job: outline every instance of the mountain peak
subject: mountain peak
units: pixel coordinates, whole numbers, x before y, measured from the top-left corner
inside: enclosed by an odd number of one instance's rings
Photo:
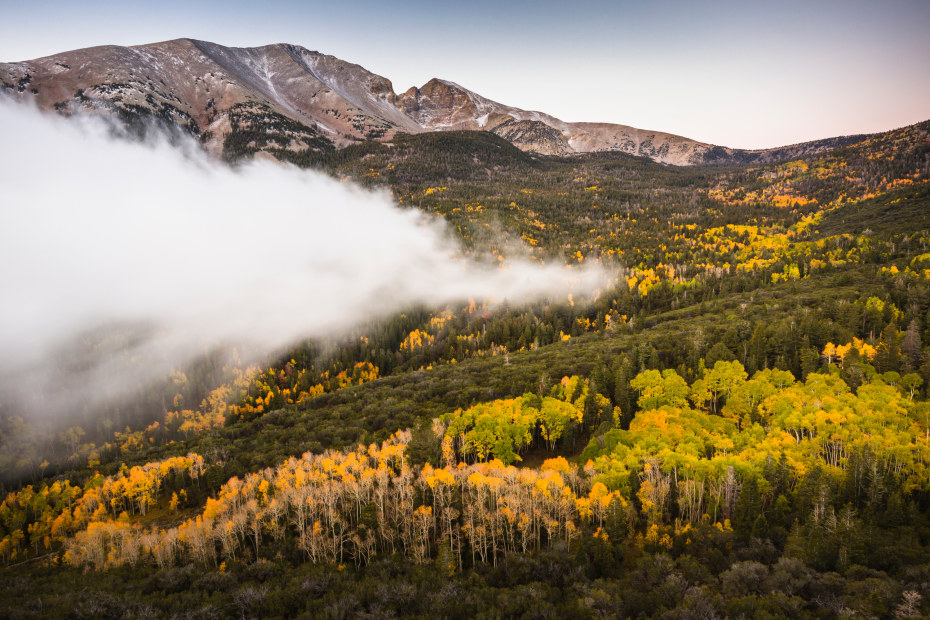
[[[199,138],[210,152],[230,158],[266,151],[292,161],[308,161],[315,153],[364,140],[391,140],[398,131],[412,133],[447,130],[491,130],[524,150],[544,154],[567,154],[597,151],[620,151],[682,166],[707,161],[767,161],[776,151],[738,151],[701,143],[681,136],[606,123],[568,123],[541,112],[528,111],[492,101],[450,80],[435,77],[398,95],[389,79],[333,56],[285,42],[242,49],[190,38],[177,39],[132,47],[102,46],[72,51],[25,62],[0,64],[0,92],[66,114],[79,110],[113,116],[144,128],[142,121],[154,121],[180,128]],[[835,145],[835,140],[798,146],[808,153]],[[790,157],[790,148],[777,151]]]

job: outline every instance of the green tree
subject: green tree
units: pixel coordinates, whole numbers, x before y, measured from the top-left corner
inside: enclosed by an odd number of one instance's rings
[[[731,392],[745,382],[748,376],[743,366],[737,361],[717,361],[713,368],[705,373],[704,377],[693,384],[691,390],[691,397],[696,406],[702,407],[709,405],[712,412],[716,414],[720,399],[729,397]]]
[[[686,407],[689,389],[686,381],[682,378],[673,369],[667,369],[661,372],[657,370],[648,370],[640,373],[630,382],[630,386],[641,393],[637,402],[641,410],[655,409],[664,405],[669,405],[673,407]]]

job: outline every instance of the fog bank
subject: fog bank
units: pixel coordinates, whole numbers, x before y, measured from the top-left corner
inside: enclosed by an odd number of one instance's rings
[[[606,283],[605,272],[598,267],[572,268],[511,259],[503,268],[483,266],[461,257],[457,243],[442,222],[397,206],[387,192],[371,192],[321,174],[263,161],[233,169],[205,157],[192,142],[181,149],[160,139],[146,144],[113,138],[99,120],[64,119],[0,101],[0,291],[0,401],[23,400],[54,414],[68,408],[53,397],[63,376],[48,369],[71,365],[80,376],[68,389],[113,396],[122,384],[135,384],[185,364],[210,347],[234,345],[254,356],[279,351],[306,338],[336,335],[365,320],[386,315],[416,303],[439,305],[467,298],[524,301],[550,296],[583,295]],[[76,352],[88,331],[106,326],[111,342],[89,361]],[[129,377],[126,356],[161,361],[134,366]]]

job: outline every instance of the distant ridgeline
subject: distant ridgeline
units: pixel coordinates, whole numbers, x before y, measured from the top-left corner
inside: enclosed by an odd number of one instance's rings
[[[302,166],[317,165],[339,148],[372,141],[391,142],[404,135],[457,131],[479,132],[497,137],[525,153],[558,157],[592,153],[616,153],[648,158],[659,163],[685,166],[709,164],[760,165],[806,157],[864,141],[870,136],[846,136],[769,149],[745,150],[707,144],[672,134],[609,123],[569,123],[542,112],[528,111],[492,101],[451,81],[436,78],[398,94],[390,81],[361,67],[296,45],[280,44],[251,48],[231,48],[204,41],[182,39],[132,47],[104,46],[72,51],[29,61],[0,64],[0,93],[65,115],[80,112],[109,116],[143,136],[155,126],[179,131],[198,139],[210,153],[232,162],[261,153]]]

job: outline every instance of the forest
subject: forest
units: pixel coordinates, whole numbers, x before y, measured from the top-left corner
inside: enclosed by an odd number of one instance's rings
[[[124,404],[94,408],[75,401],[74,415],[58,425],[0,407],[0,614],[11,617],[244,617],[811,618],[930,617],[930,121],[801,159],[764,165],[672,167],[615,152],[551,158],[522,152],[490,132],[439,132],[329,149],[308,134],[297,151],[280,148],[279,159],[392,193],[398,204],[446,219],[469,258],[497,265],[517,257],[575,265],[598,262],[612,270],[613,283],[590,299],[550,299],[524,305],[469,298],[441,308],[418,306],[251,365],[216,350],[154,384],[139,386]],[[226,144],[230,166],[251,154],[246,133]]]

